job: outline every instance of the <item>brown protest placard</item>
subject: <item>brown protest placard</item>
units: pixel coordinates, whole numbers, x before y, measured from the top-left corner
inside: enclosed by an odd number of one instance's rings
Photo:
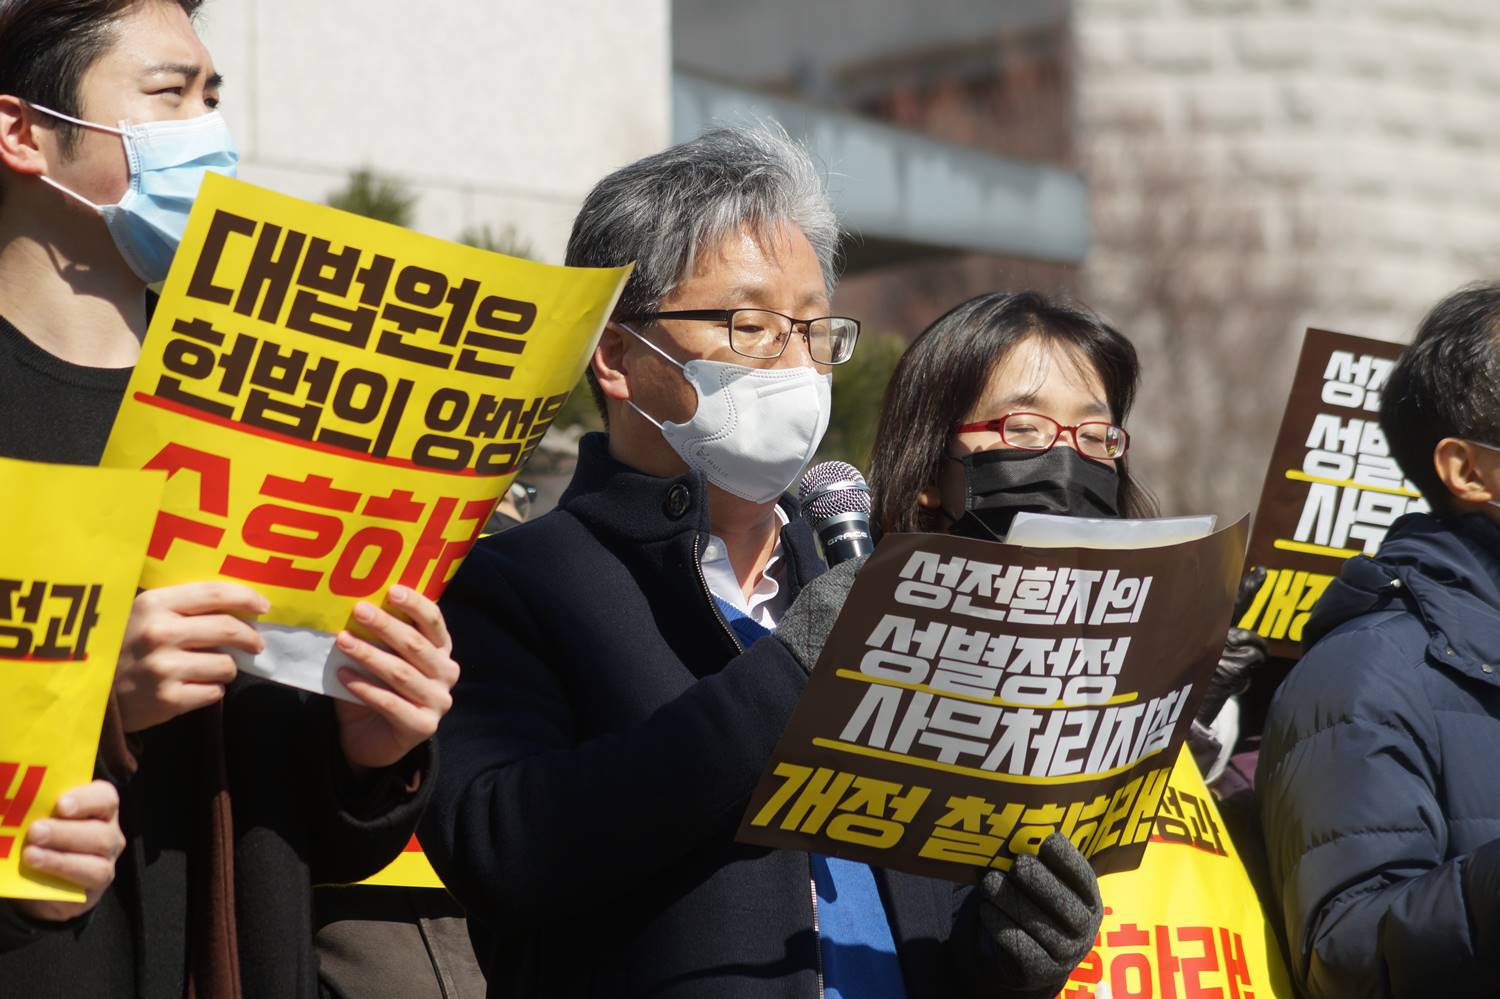
[[[1103,874],[1138,866],[1179,748],[1222,648],[1242,562],[1248,523],[1243,519],[1233,527],[1196,541],[1145,550],[1036,549],[927,533],[888,535],[862,569],[801,700],[756,789],[737,836],[744,842],[830,854],[918,874],[971,883],[987,869],[1008,869],[1017,853],[1033,852],[1055,830],[1068,836]]]
[[[1308,329],[1263,488],[1247,558],[1249,565],[1267,568],[1266,577],[1238,624],[1265,637],[1274,655],[1299,658],[1302,632],[1313,606],[1349,556],[1377,551],[1389,527],[1403,514],[1429,509],[1416,488],[1403,476],[1378,425],[1380,395],[1403,345],[1316,329]]]

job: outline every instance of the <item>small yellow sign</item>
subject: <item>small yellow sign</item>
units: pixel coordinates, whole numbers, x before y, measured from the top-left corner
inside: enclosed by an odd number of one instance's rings
[[[1060,995],[1064,999],[1089,999],[1096,996],[1216,996],[1239,999],[1293,996],[1277,941],[1214,800],[1184,744],[1175,763],[1143,862],[1137,869],[1104,875],[1098,879],[1106,913],[1095,947],[1076,968]]]
[[[424,853],[417,839],[414,835],[402,853],[384,869],[358,884],[379,886],[444,889],[443,884]]]
[[[28,869],[20,862],[26,830],[34,819],[51,814],[59,795],[92,779],[102,722],[147,543],[163,492],[164,476],[155,473],[46,464],[0,459],[0,519],[8,537],[0,556],[0,897],[83,902],[84,894],[67,883]]]

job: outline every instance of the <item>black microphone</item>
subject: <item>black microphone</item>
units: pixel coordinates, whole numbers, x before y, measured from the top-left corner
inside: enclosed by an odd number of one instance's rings
[[[862,474],[852,465],[839,461],[827,461],[809,468],[800,479],[799,499],[804,513],[817,535],[827,564],[831,567],[873,551],[874,542],[870,532],[871,501],[869,488]]]

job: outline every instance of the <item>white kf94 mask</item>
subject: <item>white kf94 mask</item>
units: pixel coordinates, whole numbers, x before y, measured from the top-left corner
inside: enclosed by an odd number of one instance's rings
[[[631,407],[660,429],[666,441],[690,467],[703,472],[710,482],[735,496],[756,503],[773,502],[789,488],[814,455],[828,427],[831,408],[831,374],[820,374],[811,367],[759,368],[698,358],[681,364],[629,326],[619,325],[679,369],[698,395],[697,409],[687,423],[659,422],[630,400]]]

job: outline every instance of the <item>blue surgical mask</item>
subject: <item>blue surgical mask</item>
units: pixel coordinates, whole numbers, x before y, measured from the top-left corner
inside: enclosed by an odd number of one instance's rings
[[[191,209],[206,172],[234,177],[239,159],[226,122],[217,111],[192,119],[155,121],[141,124],[120,123],[118,128],[85,121],[31,103],[35,110],[79,126],[118,135],[122,138],[130,172],[130,185],[120,201],[111,205],[98,205],[44,175],[41,180],[101,214],[123,259],[144,282],[154,284],[164,281],[186,228]]]

